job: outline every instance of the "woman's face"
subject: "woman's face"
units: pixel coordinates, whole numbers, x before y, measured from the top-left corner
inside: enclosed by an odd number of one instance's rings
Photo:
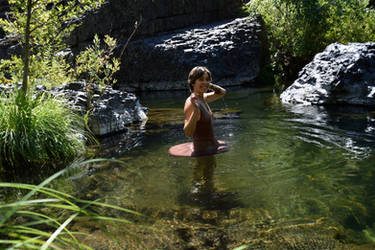
[[[205,72],[201,77],[197,79],[193,85],[194,92],[200,94],[202,94],[206,92],[208,88],[210,82],[210,78],[208,74],[208,73]]]

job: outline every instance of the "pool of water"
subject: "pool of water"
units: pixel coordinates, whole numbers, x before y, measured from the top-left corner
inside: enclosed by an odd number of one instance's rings
[[[348,244],[370,244],[375,241],[375,110],[359,107],[344,106],[318,107],[283,105],[271,91],[259,89],[239,88],[230,90],[225,98],[211,104],[215,114],[214,126],[216,137],[230,144],[230,151],[213,157],[205,166],[193,159],[169,157],[167,153],[169,147],[189,140],[183,135],[183,106],[188,93],[184,92],[146,94],[140,97],[142,105],[148,107],[149,121],[134,128],[132,137],[124,139],[119,135],[104,139],[101,156],[124,160],[123,166],[110,164],[97,168],[88,175],[70,177],[76,191],[90,198],[97,197],[113,203],[131,208],[158,219],[153,225],[161,230],[163,237],[143,232],[141,240],[150,237],[155,242],[147,247],[206,248],[230,248],[242,245],[260,247],[273,246],[297,247],[309,244],[319,247],[331,248],[326,244],[336,247]]]

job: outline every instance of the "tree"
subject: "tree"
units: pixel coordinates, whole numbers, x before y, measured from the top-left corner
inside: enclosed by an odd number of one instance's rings
[[[87,11],[91,11],[99,7],[103,0],[9,0],[10,10],[6,19],[1,19],[0,24],[6,33],[17,39],[22,48],[22,55],[13,55],[11,59],[0,61],[0,75],[5,67],[11,75],[11,82],[22,81],[21,90],[6,94],[2,93],[0,97],[0,167],[8,168],[13,167],[44,166],[45,164],[64,163],[72,160],[79,154],[83,153],[85,149],[85,138],[87,134],[83,130],[82,118],[74,114],[60,99],[51,97],[47,94],[34,98],[29,90],[31,85],[41,81],[47,82],[57,75],[61,75],[59,80],[72,77],[71,69],[64,58],[58,56],[58,52],[62,51],[67,48],[66,40],[79,23],[79,21]]]
[[[64,62],[60,64],[55,62],[59,60],[55,53],[67,49],[66,40],[74,29],[79,25],[79,21],[88,11],[92,11],[100,7],[104,0],[75,0],[71,1],[61,0],[9,0],[10,8],[7,19],[0,19],[0,24],[7,34],[12,34],[18,41],[22,47],[23,52],[22,61],[22,67],[17,68],[23,72],[11,72],[15,74],[22,75],[22,86],[21,91],[22,95],[26,95],[30,85],[29,80],[34,80],[44,73],[40,67],[34,65],[43,64],[44,68],[53,67],[64,71],[67,66]],[[13,65],[13,69],[16,69],[19,62],[19,56],[12,56],[11,62],[6,62],[6,65]],[[31,68],[39,69],[35,71],[30,71]]]

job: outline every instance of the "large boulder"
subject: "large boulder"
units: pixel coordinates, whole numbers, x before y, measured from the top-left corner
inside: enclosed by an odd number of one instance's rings
[[[243,83],[252,81],[258,74],[263,59],[262,28],[260,17],[257,16],[252,18],[239,18],[234,20],[177,31],[170,34],[144,39],[137,40],[129,43],[121,62],[121,70],[117,75],[118,83],[117,88],[132,88],[138,90],[160,90],[183,89],[187,88],[186,79],[191,68],[198,65],[202,65],[207,67],[211,70],[215,82],[219,81],[224,85],[239,85]]]
[[[70,43],[74,46],[91,40],[94,34],[104,35],[108,34],[121,40],[126,40],[133,31],[135,22],[141,21],[136,34],[137,37],[143,37],[152,36],[161,32],[166,32],[198,24],[205,24],[233,17],[238,16],[242,5],[242,0],[207,0],[203,1],[199,0],[108,0],[101,8],[94,12],[87,14],[83,20],[82,24],[74,33],[71,38]]]
[[[141,122],[146,120],[145,108],[141,106],[136,96],[132,93],[112,89],[112,87],[108,86],[100,90],[97,88],[94,89],[92,99],[92,108],[89,114],[88,124],[93,134],[100,136],[127,131],[128,127],[135,123]],[[73,83],[65,84],[53,89],[52,92],[55,95],[63,95],[68,101],[70,107],[77,112],[83,115],[87,112],[87,94],[85,90],[85,85],[82,81]]]
[[[375,106],[375,43],[353,43],[346,45],[335,43],[328,46],[323,52],[316,55],[313,60],[302,69],[297,80],[281,94],[280,99],[285,103],[326,105],[324,104],[349,104],[358,105]]]
[[[71,35],[67,42],[76,53],[86,47],[92,40],[96,33],[101,37],[107,34],[118,39],[120,44],[124,44],[134,30],[135,21],[140,24],[134,36],[138,38],[152,36],[159,33],[166,32],[199,24],[206,24],[230,18],[236,17],[241,14],[242,0],[207,0],[203,1],[199,0],[107,0],[99,9],[87,13],[83,18],[74,21],[80,24]],[[5,17],[6,13],[9,9],[9,5],[7,0],[0,0],[0,17]],[[0,26],[0,39],[4,38],[5,34]],[[0,58],[5,58],[1,54]]]

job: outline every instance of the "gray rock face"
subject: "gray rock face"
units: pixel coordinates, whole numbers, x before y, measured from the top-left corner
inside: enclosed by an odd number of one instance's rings
[[[183,89],[187,89],[187,77],[190,70],[195,66],[200,65],[208,67],[211,71],[215,82],[220,81],[222,85],[238,85],[252,80],[258,75],[261,63],[263,59],[263,49],[261,40],[262,32],[261,22],[259,17],[251,18],[239,18],[228,22],[220,23],[182,30],[172,34],[139,40],[129,43],[121,63],[121,69],[117,76],[118,82],[118,87],[121,89],[130,87],[139,90],[160,90]]]
[[[198,24],[205,24],[222,20],[237,16],[242,5],[242,0],[207,0],[203,1],[199,0],[109,0],[98,10],[85,16],[82,25],[73,33],[70,43],[74,46],[83,42],[87,42],[92,40],[94,34],[104,35],[107,34],[120,39],[126,40],[133,31],[135,22],[142,17],[142,21],[136,35],[138,37],[143,37],[152,36],[161,32],[166,32]]]
[[[134,94],[112,89],[111,87],[105,87],[102,91],[101,95],[99,95],[99,89],[95,89],[92,101],[93,105],[88,122],[90,129],[95,135],[100,136],[111,134],[118,132],[125,131],[132,123],[145,121],[147,117],[145,113],[145,108],[141,106],[138,100]],[[72,108],[83,115],[87,109],[87,95],[85,91],[85,84],[81,82],[80,82],[63,85],[53,89],[53,94],[63,95],[67,98]]]
[[[282,102],[289,103],[304,104],[308,105],[313,104],[319,105],[330,104],[349,104],[358,105],[375,106],[375,43],[354,43],[346,45],[335,43],[328,46],[323,52],[316,55],[313,61],[306,65],[299,74],[298,79],[280,95]]]

